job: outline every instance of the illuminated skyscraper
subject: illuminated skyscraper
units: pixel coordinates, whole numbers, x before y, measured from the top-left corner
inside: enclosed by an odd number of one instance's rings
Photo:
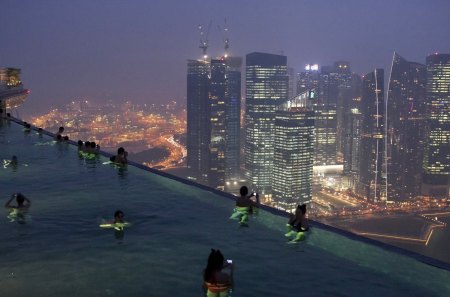
[[[434,54],[426,57],[427,77],[427,85],[426,89],[427,99],[427,109],[426,113],[427,123],[426,142],[423,167],[424,173],[422,191],[424,195],[438,197],[449,197],[450,169],[450,54]]]
[[[386,173],[388,193],[387,200],[403,200],[413,198],[420,194],[421,179],[422,171],[425,124],[426,74],[426,70],[425,65],[408,61],[396,53],[394,54],[389,82],[386,113],[387,125],[387,141],[386,145],[387,161],[387,171]]]
[[[9,109],[16,108],[22,104],[26,99],[29,93],[29,90],[23,88],[23,85],[20,76],[21,70],[16,68],[0,68],[0,108],[4,114]]]
[[[241,80],[240,69],[242,58],[226,57],[209,61],[201,60],[188,60],[187,93],[187,161],[190,177],[199,182],[223,190],[227,179],[238,179],[240,167],[239,159],[240,155],[240,98]]]
[[[288,97],[288,89],[287,60],[286,56],[262,53],[251,53],[246,56],[246,101],[245,124],[246,135],[245,142],[245,169],[247,179],[252,188],[263,194],[270,195],[272,186],[272,171],[273,167],[275,115],[276,109],[280,103],[285,102]]]
[[[210,143],[209,147],[210,151],[209,171],[208,175],[209,185],[215,188],[224,189],[225,181],[225,161],[226,139],[226,86],[226,75],[227,67],[224,59],[212,59],[210,63],[211,73],[210,72],[209,91],[210,117],[210,125],[211,129],[210,134]]]
[[[209,149],[211,137],[211,127],[210,123],[211,107],[209,103],[209,85],[210,63],[203,60],[189,60],[187,72],[187,166],[189,170],[189,174],[191,178],[201,183],[208,183],[209,163]]]
[[[383,173],[384,155],[384,144],[385,134],[384,129],[385,121],[384,117],[385,113],[384,96],[384,73],[383,69],[375,69],[374,71],[365,75],[363,79],[363,88],[361,104],[361,111],[362,123],[360,143],[358,184],[356,186],[356,193],[372,202],[379,202],[385,198],[385,183]]]
[[[274,153],[273,176],[273,201],[277,207],[285,210],[291,212],[295,211],[296,206],[307,201],[311,200],[311,192],[314,156],[314,112],[308,102],[308,91],[305,92],[289,100],[278,108],[276,112],[275,119]]]

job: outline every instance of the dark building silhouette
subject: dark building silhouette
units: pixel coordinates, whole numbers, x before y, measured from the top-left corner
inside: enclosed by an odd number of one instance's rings
[[[225,94],[226,118],[226,132],[225,173],[225,178],[226,182],[231,183],[240,179],[240,145],[241,113],[241,77],[242,57],[226,57],[226,90]]]
[[[272,187],[272,177],[274,146],[274,138],[275,116],[276,110],[279,105],[287,100],[288,96],[287,60],[286,56],[255,52],[246,56],[246,84],[245,135],[245,172],[248,182],[253,189],[258,191],[270,198]]]
[[[420,194],[421,178],[422,171],[425,124],[426,84],[426,69],[425,65],[408,61],[396,53],[394,53],[389,83],[386,114],[387,124],[386,146],[387,162],[386,180],[387,184],[387,199],[396,201],[410,199],[415,197]]]
[[[190,177],[198,182],[208,184],[209,160],[209,148],[211,137],[211,127],[210,122],[211,107],[209,103],[209,84],[210,62],[202,60],[189,60],[187,72],[187,165]]]
[[[7,110],[19,107],[27,98],[30,92],[28,89],[24,89],[23,86],[20,75],[21,74],[21,70],[17,68],[0,68],[0,106],[1,112],[0,116],[6,114]]]
[[[435,197],[449,197],[450,155],[450,54],[434,54],[426,57],[427,77],[427,84],[426,88],[427,102],[426,110],[427,126],[423,168],[424,172],[422,191],[424,195]]]
[[[349,185],[352,189],[355,185],[355,183],[358,179],[360,142],[362,123],[361,105],[362,91],[362,77],[356,74],[353,74],[351,80],[351,87],[352,93],[350,102],[343,111],[344,115],[343,126],[343,141],[342,145],[343,153],[343,174],[349,177]]]
[[[212,187],[224,190],[227,180],[239,179],[240,161],[240,109],[241,77],[240,70],[242,58],[235,57],[226,57],[209,60],[188,60],[187,93],[187,161],[190,178]]]
[[[384,86],[384,73],[383,69],[375,69],[374,71],[365,75],[363,79],[363,87],[361,103],[361,134],[360,141],[359,164],[358,181],[355,188],[357,194],[373,202],[378,202],[385,199],[385,184],[383,172],[384,156],[385,123]]]

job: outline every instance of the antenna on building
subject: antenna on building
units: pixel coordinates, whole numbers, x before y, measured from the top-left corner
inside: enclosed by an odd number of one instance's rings
[[[223,31],[219,24],[218,27],[219,31],[221,32],[224,44],[225,53],[224,56],[226,58],[228,57],[229,53],[230,42],[228,36],[228,32],[229,30],[227,24],[226,17],[224,20],[224,26]]]
[[[202,49],[203,57],[206,60],[208,56],[207,55],[208,41],[209,43],[208,37],[212,21],[210,21],[206,32],[202,29],[204,29],[202,25],[199,25],[198,27],[200,35],[200,44],[199,48],[201,48]]]

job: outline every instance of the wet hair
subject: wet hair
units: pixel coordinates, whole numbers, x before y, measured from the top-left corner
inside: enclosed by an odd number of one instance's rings
[[[12,162],[17,162],[18,160],[17,161],[17,156],[15,155],[13,155],[11,159]]]
[[[111,162],[115,162],[115,160],[116,156],[111,156],[110,159]]]
[[[68,136],[64,136],[63,139],[67,141],[69,140],[69,137]]]
[[[77,146],[83,146],[83,144],[82,140],[78,140],[77,144],[79,145]]]
[[[242,196],[246,196],[248,193],[248,188],[246,186],[242,186],[240,189],[240,195]]]
[[[217,283],[216,282],[214,275],[215,271],[220,271],[223,267],[224,258],[220,250],[211,249],[211,252],[208,258],[207,266],[204,271],[204,281],[213,283]]]
[[[26,128],[31,128],[31,124],[27,123],[25,125]]]
[[[40,126],[38,129],[39,132],[42,132],[43,130]]]
[[[89,141],[85,141],[84,145],[85,143],[85,147],[90,147],[90,142]]]
[[[91,142],[90,145],[91,148],[95,148],[96,147],[96,143],[95,142]]]
[[[25,200],[25,199],[24,195],[20,193],[15,193],[17,194],[14,194],[16,198],[17,203],[19,206],[23,205],[23,204]]]
[[[119,210],[117,210],[114,214],[114,218],[118,217],[120,214],[123,218],[124,214],[123,211]]]
[[[60,129],[57,131],[62,132],[64,131],[64,127],[62,126],[58,128]]]
[[[306,204],[301,204],[303,205],[298,205],[298,207],[301,211],[303,215],[304,214],[306,213]]]
[[[62,140],[62,137],[59,133],[57,136],[57,140]]]
[[[125,150],[123,147],[119,147],[117,151],[118,154],[124,154]]]

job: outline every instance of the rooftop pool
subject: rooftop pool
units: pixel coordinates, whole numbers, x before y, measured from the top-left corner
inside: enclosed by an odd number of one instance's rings
[[[14,122],[1,120],[0,125],[0,159],[10,159],[12,155],[18,156],[18,166],[0,166],[0,202],[4,204],[14,192],[21,192],[33,202],[24,222],[8,218],[8,210],[4,209],[0,218],[0,296],[46,296],[203,296],[202,275],[211,248],[219,248],[227,258],[235,263],[233,296],[450,296],[450,272],[446,264],[392,247],[314,223],[307,239],[299,244],[288,244],[284,236],[286,218],[266,208],[250,219],[248,228],[239,226],[238,222],[228,219],[235,205],[232,196],[159,175],[132,164],[122,169],[105,163],[108,159],[105,155],[92,159],[79,158],[76,146],[65,143],[54,143],[52,137],[24,131],[22,126]],[[98,227],[102,219],[111,219],[116,209],[124,210],[126,220],[133,224],[122,233]]]

